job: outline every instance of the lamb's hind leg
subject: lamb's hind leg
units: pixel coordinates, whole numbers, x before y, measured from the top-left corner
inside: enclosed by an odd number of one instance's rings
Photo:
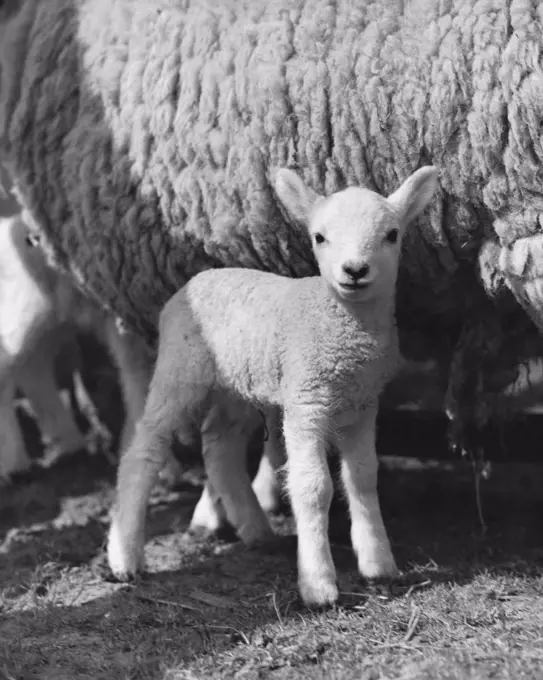
[[[369,578],[392,577],[398,572],[382,517],[380,507],[377,488],[378,460],[375,448],[377,407],[372,406],[365,410],[356,424],[342,429],[337,435],[337,443],[342,459],[342,477],[348,500],[351,518],[351,536],[353,547],[357,557],[360,575]]]
[[[196,506],[193,512],[189,528],[189,532],[197,536],[206,537],[215,534],[227,524],[227,519],[219,496],[208,479]]]
[[[179,431],[183,423],[184,411],[181,393],[174,387],[168,388],[169,380],[164,375],[164,371],[157,370],[152,380],[143,416],[137,425],[133,441],[121,458],[118,472],[117,495],[108,540],[108,561],[113,574],[120,580],[127,580],[143,567],[145,534],[145,521],[149,497],[159,472],[171,450],[172,439],[175,431]]]
[[[273,534],[268,521],[253,491],[247,467],[247,452],[250,436],[258,421],[255,417],[256,412],[233,400],[232,395],[215,395],[211,407],[202,424],[202,450],[210,485],[206,492],[215,492],[221,500],[227,518],[236,530],[241,540],[249,546],[268,540]],[[191,530],[197,528],[197,515],[191,523]],[[220,513],[216,501],[213,505],[216,512]],[[211,494],[208,501],[213,501]],[[220,522],[220,514],[216,517]]]
[[[119,446],[120,457],[127,450],[134,436],[137,423],[143,414],[147,394],[152,375],[154,360],[143,339],[131,331],[119,331],[115,318],[107,316],[104,321],[104,337],[110,353],[118,367],[126,415]],[[180,479],[183,471],[172,452],[168,453],[164,466],[158,474],[172,486]]]
[[[284,409],[284,435],[288,458],[287,469],[287,484],[296,523],[298,543],[298,583],[301,596],[306,606],[321,606],[334,603],[338,596],[335,568],[333,563],[328,536],[328,516],[333,493],[333,485],[326,455],[326,444],[323,434],[324,429],[315,419],[309,410],[298,407]]]
[[[275,512],[279,509],[281,502],[281,483],[277,472],[286,462],[286,454],[281,431],[282,419],[281,409],[277,408],[266,411],[266,427],[268,436],[266,441],[257,473],[252,483],[253,489],[262,508],[267,512]]]

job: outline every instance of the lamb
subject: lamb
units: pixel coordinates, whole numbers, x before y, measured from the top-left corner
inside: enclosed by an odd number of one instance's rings
[[[85,448],[95,450],[98,445],[108,445],[109,436],[97,418],[91,401],[80,379],[80,361],[76,337],[76,328],[91,330],[107,345],[119,364],[127,411],[121,446],[122,451],[132,437],[136,421],[141,414],[150,376],[146,371],[150,361],[144,361],[139,374],[137,368],[144,351],[144,343],[132,334],[119,334],[113,319],[106,316],[76,289],[71,279],[48,266],[41,250],[31,242],[29,230],[21,213],[16,211],[16,205],[6,203],[13,213],[10,217],[0,217],[0,430],[2,441],[0,452],[0,479],[7,483],[15,473],[27,471],[32,463],[25,449],[14,408],[16,390],[21,389],[27,398],[40,427],[47,452],[39,464],[49,466],[63,456]],[[55,361],[61,355],[77,390],[80,406],[91,420],[91,431],[85,438],[76,423],[72,412],[62,401],[56,384]],[[172,475],[176,472],[173,462],[168,470]]]
[[[378,464],[375,448],[375,422],[380,392],[396,370],[400,361],[394,313],[396,277],[404,228],[428,205],[437,187],[437,169],[431,166],[417,170],[387,199],[365,188],[350,188],[325,198],[314,193],[293,171],[282,169],[276,175],[277,196],[294,219],[307,225],[321,275],[295,280],[270,273],[240,268],[212,269],[199,274],[169,300],[159,316],[159,352],[144,411],[137,433],[119,468],[117,505],[108,540],[108,561],[115,576],[126,579],[140,568],[143,558],[143,523],[151,486],[176,432],[182,439],[194,421],[205,422],[209,412],[227,413],[231,401],[241,399],[268,409],[282,409],[284,435],[288,459],[288,487],[297,527],[299,587],[303,602],[310,607],[331,604],[338,599],[335,571],[328,541],[328,515],[333,489],[326,458],[327,443],[335,443],[342,458],[342,475],[352,519],[352,541],[361,575],[371,578],[395,575],[397,569],[380,511],[376,485]],[[270,529],[247,480],[240,470],[238,450],[229,450],[219,459],[216,449],[208,449],[205,460],[210,482],[220,497],[230,522],[254,541],[267,539]]]
[[[135,424],[142,414],[154,358],[137,334],[119,330],[113,316],[105,314],[77,290],[71,279],[48,266],[40,248],[30,241],[30,231],[17,205],[9,196],[0,202],[0,212],[11,213],[10,217],[0,217],[0,432],[2,443],[0,451],[0,482],[7,483],[15,474],[28,471],[32,463],[26,451],[15,412],[14,403],[17,388],[23,391],[39,424],[45,446],[45,456],[38,461],[41,466],[50,466],[64,456],[86,448],[92,452],[109,445],[109,434],[97,419],[92,402],[80,378],[81,361],[76,338],[76,328],[91,331],[106,347],[118,367],[126,413],[119,450],[122,455],[133,436]],[[62,402],[56,382],[55,362],[62,353],[64,367],[78,398],[79,404],[91,422],[90,434],[84,437],[74,419],[73,412]],[[269,511],[275,510],[279,501],[279,492],[273,468],[266,464],[274,457],[273,440],[269,440],[255,483],[255,488],[262,505]],[[199,533],[215,532],[226,522],[221,507],[213,498],[212,490],[206,489],[194,513],[192,530]],[[175,484],[183,471],[174,457],[170,456],[160,476],[170,484]],[[245,417],[241,447],[262,423],[257,413]]]
[[[514,369],[543,329],[541,164],[543,160],[540,127],[542,73],[537,57],[542,47],[541,4],[506,0],[471,3],[462,0],[331,3],[326,0],[235,3],[122,0],[11,0],[0,7],[0,142],[19,195],[56,266],[72,274],[93,297],[151,344],[156,340],[159,312],[169,297],[199,271],[211,267],[242,266],[300,278],[317,272],[306,233],[283,213],[271,188],[270,173],[275,166],[296,167],[313,190],[328,193],[357,184],[387,194],[423,162],[440,167],[440,196],[408,235],[398,277],[397,317],[402,353],[407,359],[437,359],[448,376],[459,422],[474,429],[491,410],[488,398],[510,380],[507,369]]]
[[[14,400],[17,387],[21,388],[29,400],[40,426],[48,451],[46,456],[55,458],[85,447],[85,440],[76,424],[71,412],[61,400],[55,382],[54,362],[60,351],[67,352],[67,362],[74,358],[73,329],[56,315],[60,305],[59,293],[63,294],[62,277],[58,273],[48,268],[40,251],[27,242],[28,230],[18,214],[8,218],[0,218],[0,429],[2,436],[2,446],[0,452],[0,478],[5,482],[15,473],[27,470],[32,463],[25,450],[14,409]]]

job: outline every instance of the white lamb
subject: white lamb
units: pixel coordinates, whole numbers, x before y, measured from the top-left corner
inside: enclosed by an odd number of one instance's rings
[[[277,195],[292,218],[308,226],[321,276],[293,279],[246,268],[209,270],[199,274],[169,300],[161,313],[159,353],[143,416],[130,447],[121,461],[118,478],[118,495],[108,542],[108,560],[113,573],[120,579],[128,578],[143,565],[144,527],[149,493],[176,431],[182,440],[194,419],[219,440],[223,435],[220,428],[228,425],[228,412],[239,398],[267,409],[283,408],[283,429],[287,455],[287,484],[298,533],[298,578],[300,593],[307,606],[332,604],[339,596],[328,537],[328,512],[334,489],[325,453],[332,442],[341,454],[342,474],[352,520],[351,537],[361,575],[368,578],[392,576],[398,572],[378,504],[375,426],[379,394],[400,363],[395,317],[395,289],[403,230],[428,204],[437,188],[437,170],[432,166],[419,169],[387,198],[364,188],[349,188],[325,198],[317,195],[291,170],[278,170],[275,185]],[[270,530],[249,483],[238,451],[223,451],[221,460],[212,446],[203,454],[210,483],[220,497],[229,520],[242,535],[264,539]]]
[[[90,330],[107,345],[119,368],[127,414],[121,448],[132,438],[136,420],[141,414],[151,373],[143,359],[143,342],[130,334],[119,334],[113,317],[104,314],[78,292],[72,281],[49,266],[41,249],[30,242],[31,233],[21,213],[15,211],[16,205],[0,201],[0,484],[9,481],[15,473],[29,470],[32,462],[26,451],[16,414],[14,401],[17,389],[21,389],[29,401],[40,428],[47,451],[39,463],[49,466],[63,456],[94,444],[107,442],[107,434],[98,419],[93,405],[78,374],[81,358],[78,353],[76,328]],[[56,380],[55,361],[62,355],[62,364],[72,375],[79,405],[89,419],[91,429],[87,438],[81,433],[70,408],[62,401]],[[1,216],[4,206],[13,213],[9,216]],[[172,459],[170,469],[174,472]]]

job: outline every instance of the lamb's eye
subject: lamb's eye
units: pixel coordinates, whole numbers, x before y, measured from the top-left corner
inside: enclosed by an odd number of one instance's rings
[[[393,229],[392,229],[387,233],[386,238],[389,243],[394,244],[398,241],[399,231],[399,230],[395,228]]]
[[[315,233],[314,238],[316,243],[318,244],[322,244],[325,240],[324,236],[323,235],[319,233]]]

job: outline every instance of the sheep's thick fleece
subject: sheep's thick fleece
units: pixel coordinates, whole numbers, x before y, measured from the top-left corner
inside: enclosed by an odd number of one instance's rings
[[[543,328],[543,219],[542,166],[543,71],[539,63],[542,46],[543,3],[533,0],[439,0],[333,2],[329,0],[253,0],[217,2],[213,0],[13,0],[5,4],[1,36],[0,133],[19,194],[56,261],[76,275],[86,289],[150,339],[155,336],[159,311],[167,299],[197,271],[218,265],[252,267],[297,277],[315,273],[316,267],[303,227],[288,222],[271,190],[274,167],[295,166],[314,190],[326,194],[356,183],[389,194],[417,167],[431,162],[440,168],[441,193],[407,237],[398,284],[397,313],[403,352],[426,356],[452,343],[458,397],[475,389],[467,385],[474,370],[496,377],[495,365],[515,361],[526,351],[525,340],[536,337],[529,315]]]

